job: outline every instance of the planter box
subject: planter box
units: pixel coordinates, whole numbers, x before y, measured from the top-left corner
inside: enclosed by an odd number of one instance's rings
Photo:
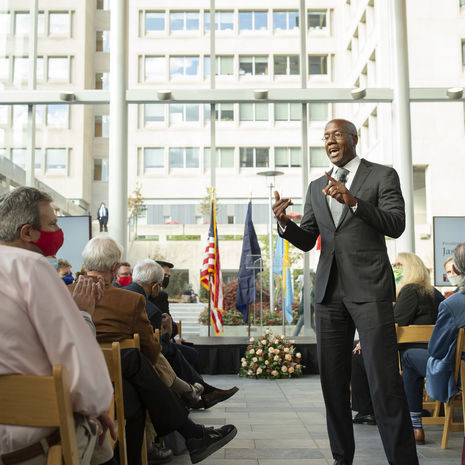
[[[229,326],[225,325],[223,329],[224,329],[224,333],[219,337],[248,337],[248,326],[244,325],[238,326]],[[262,326],[264,327],[251,326],[251,337],[260,336],[264,334],[265,330],[270,329],[274,335],[280,334],[284,333],[283,332],[282,324],[278,326]],[[295,325],[286,325],[285,329],[285,333],[286,337],[291,338],[293,333],[295,329]],[[208,326],[200,325],[200,337],[208,337]],[[211,327],[211,335],[214,336],[214,331]]]

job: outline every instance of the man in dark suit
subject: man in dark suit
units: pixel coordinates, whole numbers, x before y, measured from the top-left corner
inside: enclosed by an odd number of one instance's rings
[[[101,201],[97,214],[97,218],[99,222],[100,227],[100,231],[101,233],[104,229],[106,233],[108,230],[107,223],[108,225],[108,209],[103,201],[102,203]]]
[[[351,356],[355,329],[359,331],[376,419],[389,464],[417,465],[418,461],[413,433],[406,400],[398,370],[397,346],[392,304],[395,299],[395,283],[385,244],[385,236],[398,238],[405,229],[404,203],[397,174],[394,169],[360,159],[356,154],[357,132],[354,124],[345,120],[332,120],[325,127],[324,140],[327,155],[332,165],[331,172],[310,183],[306,198],[303,217],[299,228],[287,215],[285,209],[292,204],[291,199],[281,199],[276,191],[273,210],[278,221],[278,233],[303,251],[310,251],[321,234],[321,254],[316,274],[315,289],[315,303],[319,367],[326,408],[328,434],[335,464],[352,464],[355,449],[350,401]]]

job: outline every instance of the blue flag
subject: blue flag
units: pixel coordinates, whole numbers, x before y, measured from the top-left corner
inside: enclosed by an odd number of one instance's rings
[[[274,260],[272,270],[274,274],[278,275],[282,275],[283,269],[283,265],[284,243],[284,239],[280,236],[278,236],[277,241]],[[271,244],[270,247],[272,247]]]
[[[243,315],[246,322],[248,321],[248,305],[254,302],[256,293],[255,280],[256,273],[261,270],[261,252],[257,237],[252,220],[252,205],[249,201],[245,223],[241,258],[238,276],[238,284],[236,296],[236,307]]]

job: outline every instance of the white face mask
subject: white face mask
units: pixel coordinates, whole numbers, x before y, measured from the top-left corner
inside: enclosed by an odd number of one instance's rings
[[[449,281],[453,286],[457,287],[460,281],[460,275],[450,274],[448,272],[447,277]]]

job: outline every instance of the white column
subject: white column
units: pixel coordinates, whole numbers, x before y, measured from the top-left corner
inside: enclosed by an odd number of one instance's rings
[[[273,254],[274,250],[273,243],[273,221],[274,215],[272,210],[273,200],[273,183],[270,178],[269,189],[269,212],[270,210],[269,219],[269,250],[270,258],[269,275],[270,273],[269,280],[270,292],[269,294],[270,298],[269,303],[270,301],[270,312],[274,312],[274,286],[273,263]]]
[[[127,131],[127,106],[126,102],[127,76],[127,0],[112,0],[111,4],[110,59],[110,120],[109,143],[109,234],[124,247],[124,252],[127,252],[128,218],[128,181],[127,174],[128,164]]]
[[[303,102],[302,107],[301,136],[302,140],[302,210],[305,204],[306,193],[308,188],[309,178],[309,162],[308,139],[308,105]],[[305,0],[300,0],[299,15],[300,32],[301,76],[301,88],[306,90],[307,86],[307,28]],[[311,331],[310,296],[311,295],[310,280],[309,252],[304,252],[303,257],[304,287],[303,299],[304,297],[304,335],[309,335]]]
[[[210,187],[215,190],[216,187],[216,113],[216,105],[213,103],[210,104]],[[216,74],[216,60],[215,37],[215,0],[210,0],[210,88],[215,90],[216,82],[215,84]],[[216,200],[216,193],[213,194]]]
[[[26,177],[25,182],[27,186],[35,187],[35,134],[36,130],[35,111],[35,105],[28,103],[27,144],[25,165]],[[30,14],[29,43],[29,67],[28,86],[29,90],[36,90],[37,48],[37,26],[38,4],[38,0],[30,0]]]
[[[399,175],[406,208],[406,228],[404,233],[397,241],[397,252],[415,252],[414,209],[413,180],[413,170],[411,140],[411,133],[409,87],[408,44],[406,8],[405,0],[393,0],[392,18],[394,31],[394,42],[393,46],[394,60],[393,116],[394,121],[396,146],[394,144],[394,154],[393,163]]]

